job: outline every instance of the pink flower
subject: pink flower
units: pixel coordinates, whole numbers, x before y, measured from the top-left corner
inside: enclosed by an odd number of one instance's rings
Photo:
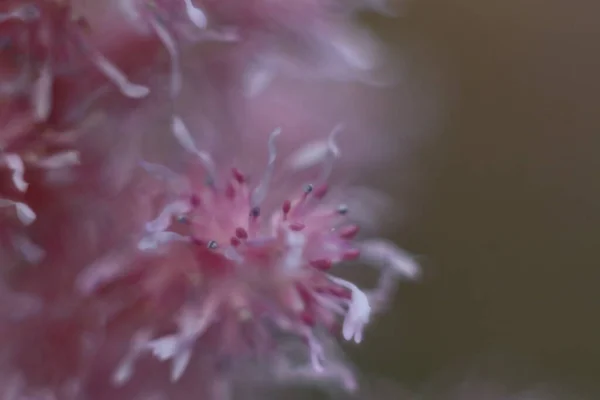
[[[133,355],[126,356],[115,372],[115,380],[125,385],[134,373],[136,360],[148,353],[161,361],[170,361],[170,376],[173,383],[183,377],[194,358],[209,359],[215,374],[219,375],[219,366],[226,361],[235,363],[256,357],[279,358],[277,336],[284,333],[306,343],[309,370],[314,379],[330,377],[331,370],[344,375],[344,383],[349,390],[355,386],[350,374],[328,359],[318,335],[322,329],[336,333],[338,320],[342,322],[341,333],[345,339],[360,343],[373,309],[371,302],[384,303],[392,281],[402,277],[414,278],[419,271],[410,257],[385,241],[354,241],[359,229],[349,218],[353,211],[344,202],[344,193],[329,194],[328,180],[336,159],[340,156],[336,141],[338,130],[330,134],[328,151],[311,174],[313,179],[303,185],[292,176],[278,173],[277,139],[282,133],[275,129],[268,142],[269,155],[264,172],[250,179],[234,166],[216,163],[209,153],[199,149],[183,122],[177,116],[173,133],[192,158],[191,169],[181,175],[155,164],[142,164],[148,172],[165,181],[166,187],[156,218],[147,222],[136,249],[147,255],[131,264],[128,252],[108,256],[83,272],[79,279],[80,288],[101,302],[104,297],[96,293],[108,285],[115,294],[113,307],[125,307],[122,300],[135,291],[136,308],[152,310],[138,327],[138,334],[145,338],[132,344]],[[382,286],[368,292],[332,273],[338,264],[359,259],[362,253],[362,260],[382,268]],[[282,192],[278,186],[290,179],[297,184]],[[279,193],[288,197],[281,201],[272,195]],[[166,332],[161,335],[147,332]]]
[[[325,94],[297,78],[356,80],[373,67],[369,56],[372,42],[357,32],[342,10],[331,11],[339,3],[316,1],[112,1],[101,6],[81,1],[37,0],[7,2],[0,11],[0,30],[8,37],[9,50],[1,48],[0,67],[6,106],[0,114],[0,241],[3,251],[0,299],[11,306],[0,308],[0,372],[6,381],[0,390],[0,399],[222,398],[239,370],[253,363],[271,379],[337,380],[351,391],[357,386],[350,369],[330,353],[332,336],[359,343],[373,314],[385,305],[398,279],[415,277],[419,270],[411,257],[385,240],[358,240],[360,223],[370,219],[372,205],[364,197],[378,198],[343,185],[355,171],[381,157],[384,140],[362,128],[372,125],[360,113],[361,91],[344,83]],[[358,260],[377,266],[381,273],[380,285],[368,291],[343,278],[344,264]],[[167,56],[167,76],[154,63],[157,53]],[[297,50],[286,50],[293,41],[301,44]]]

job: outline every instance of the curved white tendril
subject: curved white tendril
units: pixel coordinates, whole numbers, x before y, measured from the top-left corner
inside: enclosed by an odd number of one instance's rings
[[[191,0],[184,0],[187,15],[190,20],[197,27],[201,29],[205,29],[208,23],[206,14],[198,7],[193,4]]]
[[[170,62],[170,80],[171,78],[170,88],[171,96],[173,100],[179,95],[182,85],[182,81],[180,61],[180,56],[177,44],[173,36],[163,24],[159,22],[156,18],[152,18],[150,21],[151,26],[169,54]]]
[[[271,133],[268,141],[269,157],[268,164],[259,184],[253,191],[251,195],[250,204],[252,208],[258,207],[265,199],[268,193],[270,183],[274,170],[277,157],[277,150],[275,144],[275,140],[281,133],[281,128],[277,128]]]
[[[209,153],[198,149],[190,133],[182,119],[178,116],[174,116],[172,122],[172,130],[174,135],[182,147],[191,153],[196,155],[200,160],[207,173],[210,180],[214,181],[216,174],[216,169],[213,160]]]

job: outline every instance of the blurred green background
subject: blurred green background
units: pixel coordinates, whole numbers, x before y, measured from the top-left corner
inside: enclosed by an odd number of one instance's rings
[[[417,0],[405,4],[401,18],[374,20],[375,30],[391,44],[415,71],[434,62],[443,76],[447,100],[441,107],[443,116],[420,155],[420,196],[408,210],[412,214],[394,235],[400,245],[423,256],[424,277],[419,283],[402,285],[392,310],[374,324],[362,346],[348,350],[351,356],[365,371],[395,380],[409,388],[416,388],[450,372],[488,367],[491,375],[500,374],[525,382],[549,381],[581,390],[593,390],[600,385],[600,165],[600,1],[521,0]]]

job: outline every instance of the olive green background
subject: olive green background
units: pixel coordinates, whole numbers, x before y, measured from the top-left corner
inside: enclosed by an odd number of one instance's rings
[[[420,283],[403,285],[389,314],[375,322],[363,345],[349,349],[350,356],[367,372],[394,380],[412,390],[445,375],[480,369],[492,377],[524,382],[552,382],[582,391],[593,391],[600,383],[600,160],[600,2],[576,0],[419,0],[405,4],[401,18],[370,20],[377,31],[414,69],[437,61],[447,98],[442,105],[443,117],[420,154],[420,198],[407,211],[413,215],[393,234],[400,245],[423,256],[424,275]],[[386,183],[394,191],[393,173]]]

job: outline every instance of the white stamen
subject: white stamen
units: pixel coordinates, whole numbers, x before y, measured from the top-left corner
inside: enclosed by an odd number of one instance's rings
[[[208,175],[209,179],[214,180],[216,173],[216,169],[213,161],[211,157],[207,152],[199,150],[196,146],[185,124],[181,118],[174,115],[172,123],[172,132],[183,148],[199,157],[200,160]]]
[[[259,206],[267,196],[271,179],[274,171],[276,158],[277,158],[277,150],[275,144],[275,139],[281,134],[281,129],[277,128],[271,133],[268,141],[269,157],[267,167],[259,184],[253,191],[251,195],[250,204],[252,208]]]
[[[14,248],[18,249],[21,254],[25,259],[25,260],[31,264],[37,264],[42,261],[46,254],[44,250],[38,246],[25,236],[19,235],[12,237]]]
[[[113,374],[112,378],[112,382],[114,386],[119,387],[123,385],[130,380],[134,370],[134,360],[130,357],[125,357],[117,367]]]
[[[164,231],[170,226],[172,218],[177,215],[185,213],[191,211],[191,206],[188,202],[180,201],[176,201],[165,206],[165,207],[156,219],[147,223],[145,227],[147,232],[159,232]]]
[[[379,311],[384,307],[395,291],[397,282],[401,277],[412,279],[417,278],[420,272],[419,267],[413,258],[390,242],[381,240],[372,240],[363,243],[361,246],[361,258],[368,263],[380,268],[382,270],[380,274],[376,288],[369,293],[369,298],[373,307]]]
[[[323,362],[324,362],[325,358],[325,352],[321,344],[314,334],[311,329],[307,328],[302,328],[301,331],[306,339],[308,344],[311,362],[311,365],[314,371],[318,373],[322,373],[325,369]]]
[[[152,341],[148,343],[148,346],[151,350],[154,356],[161,361],[164,361],[174,357],[178,350],[181,342],[181,339],[179,335],[168,335]]]
[[[182,336],[194,340],[200,337],[205,332],[209,325],[213,320],[215,311],[220,303],[214,296],[205,301],[204,306],[200,313],[196,310],[184,310],[178,317],[178,324]]]
[[[143,161],[140,161],[140,166],[147,172],[153,175],[158,178],[165,180],[175,180],[179,179],[179,175],[174,172],[168,168],[162,165]]]
[[[80,155],[78,151],[70,150],[72,151],[65,151],[40,160],[36,162],[36,165],[41,168],[48,169],[56,169],[68,167],[80,164]]]
[[[190,181],[185,177],[177,174],[165,166],[159,164],[149,163],[144,161],[140,161],[139,165],[147,172],[152,175],[157,179],[161,180],[169,184],[175,192],[180,193],[185,193],[189,192],[190,188]]]
[[[140,11],[140,2],[136,0],[123,0],[118,2],[118,5],[123,12],[126,16],[128,18],[133,21],[141,20]]]
[[[314,141],[307,144],[296,151],[287,159],[286,165],[293,170],[300,170],[312,167],[322,161],[327,156],[328,148],[326,141],[320,140],[318,141]]]
[[[9,169],[12,170],[12,179],[13,183],[18,190],[22,192],[26,191],[28,187],[28,183],[24,179],[24,175],[25,169],[24,164],[22,159],[19,155],[15,154],[6,154],[2,157],[4,161]]]
[[[187,14],[189,18],[198,28],[202,29],[206,28],[208,22],[206,15],[200,8],[195,6],[192,2],[192,0],[184,0],[185,5]]]
[[[205,331],[213,319],[216,303],[209,300],[201,314],[190,312],[183,312],[179,317],[179,321],[180,333],[175,335],[168,335],[148,343],[148,347],[152,352],[155,357],[162,361],[172,359],[171,380],[173,382],[178,381],[184,373],[191,358],[194,343]]]
[[[33,5],[27,4],[20,7],[14,9],[6,13],[0,13],[0,23],[8,21],[14,19],[19,19],[25,22],[38,18],[40,14],[38,9]]]
[[[334,49],[338,51],[346,63],[357,69],[364,70],[372,70],[376,64],[376,55],[371,52],[371,54],[365,53],[366,47],[358,45],[351,41],[349,41],[347,37],[343,36],[334,39],[330,42]]]
[[[223,42],[235,42],[240,41],[241,37],[238,29],[234,27],[225,27],[218,30],[210,30],[203,32],[204,39],[212,41]]]
[[[283,260],[283,268],[287,271],[296,271],[302,266],[303,258],[304,247],[306,242],[306,238],[302,233],[293,231],[288,229],[285,234],[286,236],[287,251]]]
[[[228,246],[225,250],[223,254],[226,258],[238,264],[239,264],[243,263],[244,259],[244,257],[232,246]]]
[[[420,270],[418,265],[412,257],[407,253],[403,251],[390,242],[382,240],[371,240],[364,242],[361,246],[361,258],[367,262],[390,270],[393,274],[413,279],[418,277]]]
[[[124,266],[128,262],[128,258],[118,253],[113,253],[94,261],[81,272],[77,278],[75,285],[79,292],[85,295],[91,295],[99,286],[116,278],[124,272]]]
[[[312,365],[291,366],[288,360],[282,359],[275,368],[275,372],[279,380],[296,383],[300,380],[310,382],[331,380],[332,381],[340,381],[345,389],[350,393],[354,392],[359,388],[355,377],[352,371],[345,365],[341,363],[334,363],[328,362],[326,367],[321,371],[316,371]]]
[[[171,381],[175,382],[179,380],[183,374],[191,358],[192,352],[191,346],[185,339],[178,335],[170,335],[155,340],[148,343],[148,346],[151,350],[154,356],[161,361],[172,359],[171,377]]]
[[[344,280],[333,276],[329,276],[330,280],[335,283],[352,291],[352,298],[350,302],[348,311],[344,319],[342,331],[343,335],[346,340],[353,340],[359,344],[362,340],[364,326],[368,323],[371,310],[367,296],[355,285],[350,282]]]
[[[177,354],[173,359],[173,362],[171,374],[171,381],[174,382],[179,380],[185,371],[189,362],[191,358],[192,353],[192,349],[189,348]]]
[[[341,302],[338,298],[330,297],[316,293],[314,293],[313,296],[318,304],[324,307],[341,316],[345,315],[346,312],[344,307]]]
[[[52,107],[52,98],[53,76],[49,62],[46,62],[41,69],[39,77],[34,84],[31,97],[32,97],[33,106],[36,120],[39,122],[45,121],[50,115]]]
[[[182,82],[180,62],[180,57],[177,45],[174,38],[164,26],[155,19],[153,18],[150,23],[156,34],[169,54],[171,66],[171,80],[170,89],[172,98],[176,98],[179,94],[181,90]]]
[[[121,386],[131,379],[134,368],[134,364],[140,354],[146,347],[150,339],[151,333],[149,330],[142,330],[133,335],[131,342],[131,347],[129,351],[122,360],[113,374],[112,379],[113,385],[117,386]]]
[[[287,160],[287,166],[293,170],[301,170],[310,168],[318,164],[323,162],[324,164],[321,180],[327,179],[333,167],[333,162],[340,156],[340,151],[335,140],[337,136],[343,128],[343,124],[337,124],[334,128],[326,140],[319,140],[311,142],[302,147],[293,153]]]
[[[34,222],[36,218],[36,214],[35,213],[29,206],[24,203],[19,202],[15,204],[17,215],[20,221],[25,225],[29,225]]]
[[[91,46],[86,46],[88,49],[88,54],[91,60],[102,73],[112,82],[117,86],[123,95],[132,98],[142,98],[148,95],[150,91],[148,87],[130,82],[123,72],[120,70],[113,64],[102,54],[97,50],[89,48]]]
[[[245,95],[250,98],[256,97],[264,91],[272,81],[274,78],[274,72],[270,69],[266,67],[258,66],[256,67],[251,67],[246,71],[245,82]]]
[[[323,165],[323,169],[318,180],[318,184],[320,185],[326,182],[332,172],[335,161],[340,155],[340,150],[336,142],[336,138],[340,131],[341,132],[343,128],[343,124],[337,124],[334,128],[330,134],[327,141],[327,151]]]
[[[4,207],[13,206],[15,207],[18,219],[25,225],[29,225],[35,221],[36,215],[34,211],[28,206],[24,203],[14,201],[6,199],[0,199],[0,207]]]
[[[8,21],[12,19],[21,19],[21,15],[20,17],[19,12],[21,9],[21,7],[17,8],[19,9],[8,11],[10,12],[4,13],[0,13],[0,23]]]
[[[177,242],[189,242],[191,239],[188,237],[183,236],[174,232],[165,231],[161,232],[156,232],[141,239],[138,244],[138,250],[145,251],[153,249],[157,249],[160,245],[168,243]]]

